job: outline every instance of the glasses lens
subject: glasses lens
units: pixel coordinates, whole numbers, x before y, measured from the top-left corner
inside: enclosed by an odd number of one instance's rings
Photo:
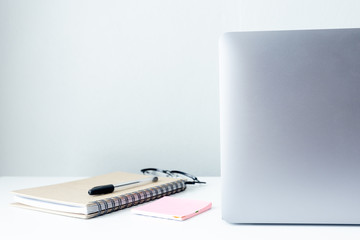
[[[183,179],[187,181],[193,181],[197,178],[196,177],[186,173],[179,171],[171,171],[172,175],[175,177]]]
[[[198,183],[200,184],[204,184],[207,182],[204,182],[200,181],[197,177],[188,173],[182,172],[183,171],[172,170],[174,171],[170,171],[173,175],[183,179],[186,181],[186,184],[194,184]]]
[[[159,177],[172,177],[179,178],[184,180],[186,184],[194,184],[198,183],[205,184],[206,182],[199,181],[199,179],[193,175],[180,171],[175,170],[169,171],[170,170],[165,170],[154,168],[148,168],[140,170],[142,173],[147,175],[151,175]]]
[[[156,176],[159,177],[172,177],[172,174],[169,172],[164,170],[158,169],[144,169],[140,171],[144,172],[143,173],[143,174]]]

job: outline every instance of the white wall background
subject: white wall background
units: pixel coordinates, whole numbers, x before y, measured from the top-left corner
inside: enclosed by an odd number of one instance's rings
[[[360,0],[195,0],[110,0],[96,1],[0,0],[0,175],[93,175],[118,170],[136,172],[143,167],[154,167],[183,170],[199,175],[220,175],[218,80],[218,39],[221,33],[228,31],[252,30],[331,28],[360,27]]]

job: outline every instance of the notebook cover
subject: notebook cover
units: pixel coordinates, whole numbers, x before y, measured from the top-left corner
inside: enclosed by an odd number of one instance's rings
[[[197,215],[208,210],[212,208],[212,203],[205,201],[188,199],[171,197],[166,196],[160,199],[144,205],[131,210],[132,212],[137,214],[149,216],[169,219],[176,220],[185,220]]]
[[[115,172],[107,174],[84,179],[63,183],[19,190],[14,191],[11,193],[18,195],[58,203],[80,206],[86,206],[90,202],[104,199],[105,198],[111,198],[120,195],[129,193],[151,187],[157,186],[178,180],[173,178],[160,178],[157,182],[130,188],[123,190],[119,190],[109,194],[103,195],[89,195],[88,190],[95,186],[131,181],[148,178],[149,176],[145,175],[121,172]]]

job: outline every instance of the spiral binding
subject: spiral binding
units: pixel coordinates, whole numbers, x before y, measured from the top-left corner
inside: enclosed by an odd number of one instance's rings
[[[149,188],[135,192],[104,199],[91,202],[93,204],[97,206],[97,211],[91,214],[91,217],[95,217],[110,213],[116,211],[133,206],[146,202],[160,198],[166,196],[177,193],[186,189],[186,185],[184,180],[178,180],[178,181],[161,185],[159,186]]]

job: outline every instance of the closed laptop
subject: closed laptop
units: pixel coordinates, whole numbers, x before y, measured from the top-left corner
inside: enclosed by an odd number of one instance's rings
[[[360,57],[360,29],[331,29],[323,30],[272,31],[225,33],[220,40],[220,95],[221,141],[222,207],[223,220],[233,223],[347,224],[360,224]]]

